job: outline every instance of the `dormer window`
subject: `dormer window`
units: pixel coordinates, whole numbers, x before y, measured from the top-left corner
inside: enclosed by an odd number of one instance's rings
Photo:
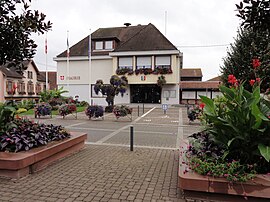
[[[99,41],[95,42],[95,50],[102,50],[103,48],[103,41]]]
[[[95,50],[97,51],[112,50],[113,50],[113,41],[111,40],[107,40],[109,41],[96,41],[95,44]]]
[[[113,49],[113,41],[105,41],[105,48],[106,50],[110,50]]]

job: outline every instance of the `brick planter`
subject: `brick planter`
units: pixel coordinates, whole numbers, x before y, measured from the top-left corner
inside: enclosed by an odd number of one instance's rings
[[[80,133],[71,132],[71,137],[67,139],[59,141],[52,142],[45,146],[40,147],[36,148],[26,151],[16,153],[0,152],[0,176],[12,178],[19,178],[35,172],[42,169],[61,158],[65,157],[73,153],[78,151],[84,147],[84,142],[87,136],[86,134]]]
[[[183,190],[192,191],[223,194],[235,195],[251,197],[266,198],[270,198],[270,176],[266,175],[257,175],[255,179],[244,183],[236,183],[230,184],[226,179],[222,178],[216,178],[205,176],[200,175],[189,170],[187,165],[181,163],[185,160],[181,154],[186,147],[187,149],[187,142],[184,142],[180,149],[179,172],[178,177],[179,175],[179,188]],[[186,169],[189,172],[185,172]]]

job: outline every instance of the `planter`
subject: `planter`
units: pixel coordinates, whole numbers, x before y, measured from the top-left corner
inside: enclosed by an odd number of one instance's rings
[[[245,197],[251,197],[270,198],[270,176],[266,175],[257,175],[255,179],[242,183],[229,183],[226,179],[222,178],[215,178],[207,176],[203,176],[193,172],[193,171],[188,169],[188,167],[185,163],[184,164],[185,160],[182,155],[184,151],[187,146],[187,142],[182,141],[184,142],[180,148],[179,171],[178,175],[179,179],[179,188],[185,191],[193,191],[211,193],[227,194],[232,195],[237,195]]]
[[[85,113],[88,117],[90,120],[92,117],[97,119],[98,118],[102,118],[103,121],[104,119],[104,111],[102,106],[100,106],[94,105],[96,106],[88,106],[85,111]]]
[[[63,118],[64,120],[65,116],[66,116],[70,114],[72,114],[77,120],[77,108],[75,104],[64,104],[66,105],[61,105],[59,109],[59,113]]]
[[[40,118],[42,116],[47,116],[47,115],[51,117],[52,119],[52,110],[51,112],[52,107],[48,104],[44,103],[37,105],[34,110],[35,118],[38,118],[36,117]]]
[[[113,110],[114,115],[115,115],[117,120],[121,117],[125,117],[127,116],[132,122],[132,108],[129,107],[124,105],[120,105],[122,106],[115,106]]]
[[[26,151],[16,153],[0,152],[0,176],[12,178],[18,178],[26,176],[44,168],[50,164],[62,158],[74,153],[78,151],[84,147],[84,142],[87,136],[86,134],[80,133],[71,132],[71,137],[65,140],[52,142],[45,146],[40,147],[36,148]]]

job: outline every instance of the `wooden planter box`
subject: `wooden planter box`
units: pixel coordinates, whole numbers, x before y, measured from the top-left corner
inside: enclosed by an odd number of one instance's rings
[[[207,176],[203,176],[196,173],[188,169],[188,165],[181,163],[186,160],[182,158],[183,151],[187,146],[187,142],[184,142],[180,148],[179,171],[179,188],[183,190],[192,191],[204,192],[209,193],[214,193],[234,195],[263,198],[270,198],[270,175],[257,175],[255,179],[244,183],[230,183],[224,178],[216,178]],[[186,169],[189,172],[185,172]]]
[[[52,142],[45,146],[43,146],[26,151],[18,152],[19,153],[0,152],[0,176],[12,178],[19,178],[35,172],[42,169],[61,158],[65,157],[73,153],[78,151],[84,147],[84,143],[86,139],[87,135],[83,133],[79,133],[71,132],[71,137],[67,139],[59,141]]]

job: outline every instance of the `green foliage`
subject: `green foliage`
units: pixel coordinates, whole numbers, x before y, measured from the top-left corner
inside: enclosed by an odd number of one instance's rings
[[[28,111],[26,110],[28,109],[23,108],[19,108],[16,112],[16,114],[20,114]]]
[[[34,108],[35,102],[34,100],[23,100],[17,103],[16,104],[16,108],[19,108],[17,109],[22,108],[23,108],[27,110]]]
[[[55,98],[55,99],[60,98],[62,98],[62,94],[65,93],[69,92],[67,90],[63,90],[63,87],[60,87],[62,88],[51,90],[44,90],[44,91],[40,93],[40,100],[43,102],[48,102]]]
[[[243,20],[242,25],[243,26],[247,28],[252,28],[254,32],[270,31],[270,1],[268,0],[243,0],[243,2],[240,2],[237,6],[236,4],[239,14],[236,15],[241,18]]]
[[[157,81],[157,85],[161,87],[166,84],[166,80],[164,75],[160,75],[162,76],[159,76]]]
[[[234,75],[239,81],[243,81],[248,80],[259,78],[261,79],[261,90],[265,91],[269,88],[270,84],[270,35],[264,32],[256,33],[248,29],[240,29],[234,43],[230,45],[230,48],[225,58],[223,58],[223,64],[221,67],[221,76],[223,83],[227,86],[229,86],[227,79],[229,75]],[[252,60],[255,58],[259,58],[261,65],[255,70],[252,65]],[[245,89],[252,91],[252,86],[247,81],[244,85]]]
[[[13,127],[14,125],[10,123],[14,120],[14,116],[16,112],[16,109],[14,107],[8,106],[4,104],[0,103],[0,135],[6,130],[9,128]]]
[[[191,169],[198,173],[198,174],[211,176],[216,177],[223,177],[227,179],[228,181],[237,182],[244,182],[254,178],[256,173],[255,168],[254,170],[254,165],[243,165],[238,161],[233,161],[229,163],[220,160],[214,161],[211,160],[209,161],[206,160],[204,161],[199,158],[195,157],[191,157],[189,162]]]
[[[4,64],[9,61],[20,62],[27,58],[31,58],[35,55],[37,45],[35,43],[30,37],[34,33],[42,34],[50,29],[52,25],[50,21],[45,22],[45,14],[30,10],[30,4],[31,0],[5,0],[0,2],[0,40],[0,65]],[[23,72],[22,65],[18,71]]]
[[[226,150],[224,158],[238,160],[242,163],[252,164],[260,160],[261,156],[267,161],[269,160],[268,151],[264,150],[270,145],[270,122],[269,118],[270,112],[270,103],[262,97],[260,95],[260,87],[258,86],[254,87],[252,92],[245,90],[243,84],[235,88],[230,88],[223,86],[219,88],[224,97],[218,104],[215,101],[201,95],[202,101],[206,104],[203,114],[206,126],[206,131],[213,136],[215,142],[219,144]]]

